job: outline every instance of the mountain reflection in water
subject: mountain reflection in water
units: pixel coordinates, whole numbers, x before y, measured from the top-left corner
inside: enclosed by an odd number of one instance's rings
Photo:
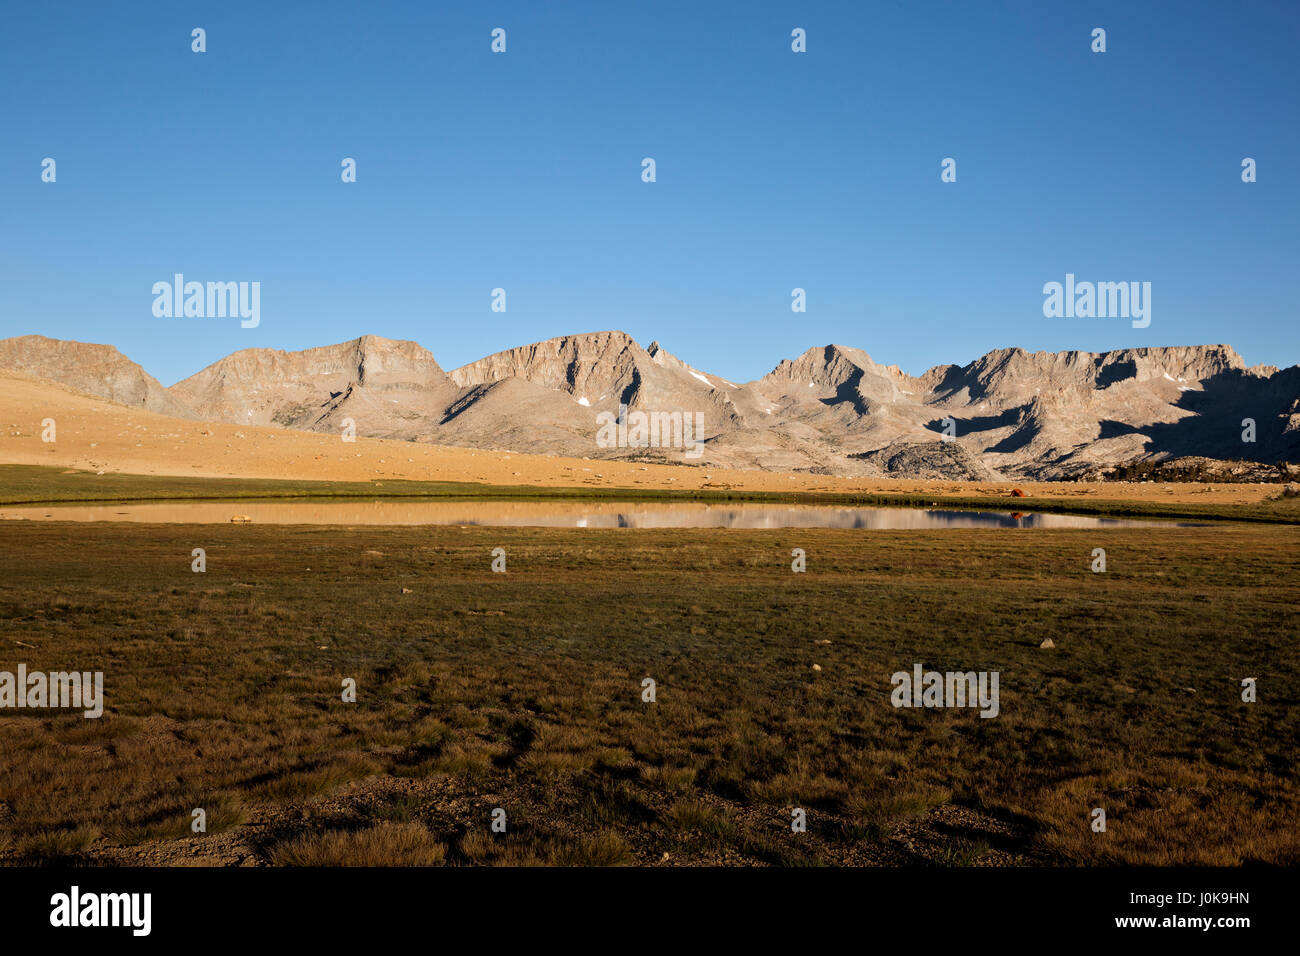
[[[254,524],[378,525],[456,525],[597,528],[740,528],[744,529],[831,528],[877,530],[967,528],[1106,528],[1188,525],[1165,521],[1149,521],[1068,515],[829,505],[693,502],[632,502],[571,500],[349,500],[332,499],[291,501],[165,502],[108,505],[18,506],[0,508],[0,519],[166,523],[227,523],[244,515]]]

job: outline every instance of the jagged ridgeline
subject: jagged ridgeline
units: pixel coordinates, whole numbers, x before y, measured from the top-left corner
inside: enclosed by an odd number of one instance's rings
[[[1265,462],[1300,461],[1300,368],[1248,367],[1229,345],[1128,349],[1101,353],[995,350],[966,365],[939,365],[916,377],[875,362],[861,349],[833,345],[811,349],[756,381],[738,384],[694,368],[654,343],[645,349],[625,333],[610,331],[560,337],[496,353],[448,373],[422,345],[367,335],[345,343],[298,351],[247,349],[232,354],[167,389],[113,347],[29,336],[0,340],[0,366],[54,381],[115,402],[182,418],[340,433],[349,419],[361,436],[549,454],[671,462],[871,477],[890,475],[946,479],[1076,478],[1139,462],[1188,457]],[[596,440],[600,413],[626,415],[628,410],[694,416],[703,426],[704,453],[687,459],[679,447],[601,447]]]

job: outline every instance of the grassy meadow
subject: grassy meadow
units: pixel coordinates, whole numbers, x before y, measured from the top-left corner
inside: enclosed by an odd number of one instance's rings
[[[867,531],[623,530],[89,524],[0,522],[0,669],[104,671],[107,710],[98,721],[67,711],[0,711],[0,862],[21,863],[280,865],[738,864],[919,866],[1300,863],[1300,673],[1295,610],[1300,603],[1300,527],[1236,523],[1184,529]],[[933,670],[1000,671],[1000,715],[982,720],[973,709],[894,709],[889,676],[918,662]],[[1241,702],[1243,677],[1258,679],[1258,703]],[[1089,571],[1094,547],[1107,549],[1107,573]],[[807,551],[807,573],[791,573],[791,549]],[[1107,810],[1107,832],[1089,829],[1093,807]],[[207,833],[191,833],[191,810],[206,810]],[[807,810],[807,832],[791,832],[793,807]],[[192,548],[206,549],[207,572],[191,571]],[[491,572],[492,549],[506,549],[507,572]],[[506,810],[507,832],[492,833],[491,812]],[[343,679],[356,680],[357,702],[341,701]],[[656,681],[656,702],[642,702],[643,678]]]

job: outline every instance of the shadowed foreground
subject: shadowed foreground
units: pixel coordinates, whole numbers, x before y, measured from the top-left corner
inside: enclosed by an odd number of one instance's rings
[[[1295,609],[1300,603],[1300,529],[1262,525],[1091,531],[592,531],[528,529],[89,525],[6,522],[0,529],[0,670],[103,670],[107,703],[98,721],[70,711],[0,710],[0,860],[19,862],[283,864],[1223,864],[1300,862],[1300,788],[1294,756],[1300,729]],[[989,720],[970,709],[894,709],[889,675],[919,662],[929,670],[1000,671],[1000,715]],[[1258,703],[1241,702],[1241,679],[1258,679]],[[807,550],[808,573],[791,573],[791,548]],[[791,807],[807,810],[807,833],[791,833]],[[1090,573],[1093,548],[1106,548],[1109,571]],[[491,550],[506,549],[508,573],[491,573]],[[1107,810],[1107,833],[1090,831],[1092,808]],[[207,572],[191,572],[191,549],[206,548]],[[207,834],[191,833],[191,810],[206,810]],[[492,810],[506,810],[508,833],[490,832]],[[357,703],[340,700],[344,678],[357,680]],[[642,678],[655,679],[657,702],[642,703]]]

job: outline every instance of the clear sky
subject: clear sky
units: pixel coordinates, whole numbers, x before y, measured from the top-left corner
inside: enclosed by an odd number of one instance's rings
[[[0,337],[30,333],[114,344],[168,385],[240,347],[315,347],[370,333],[420,341],[448,369],[504,348],[568,333],[618,328],[735,382],[750,380],[814,345],[849,344],[912,373],[1005,346],[1058,350],[1229,342],[1251,363],[1300,363],[1296,289],[1300,276],[1300,4],[1289,2],[667,2],[167,2],[9,4],[0,37]],[[152,286],[180,271],[188,280],[261,282],[261,324],[253,330],[222,318],[154,318]],[[1122,318],[1044,318],[1042,286],[1071,272],[1081,280],[1151,282],[1151,325],[1139,330]],[[340,182],[342,158],[357,159],[357,183]],[[1242,157],[1258,161],[1258,182],[1241,182]],[[507,30],[507,53],[490,52],[492,28]],[[792,288],[806,289],[807,313],[791,313]],[[207,53],[191,52],[192,28],[207,30]],[[1092,53],[1092,28],[1106,28],[1107,53]],[[957,160],[957,182],[939,181],[944,157]],[[791,52],[793,28],[807,30],[807,53]],[[642,182],[642,157],[656,159],[657,182]],[[43,158],[57,160],[57,182],[41,182]],[[507,312],[490,311],[493,288],[506,289]]]

